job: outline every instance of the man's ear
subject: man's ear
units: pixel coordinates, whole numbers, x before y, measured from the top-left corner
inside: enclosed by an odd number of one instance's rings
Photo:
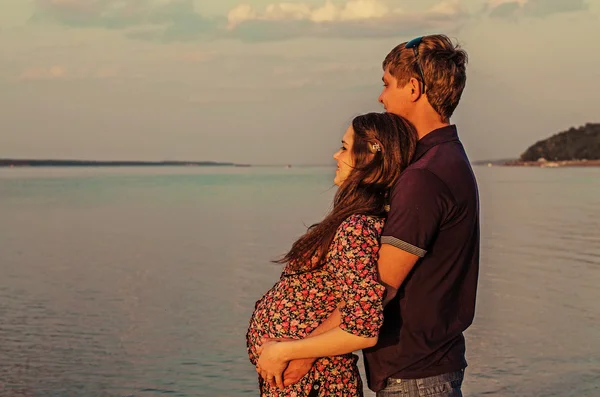
[[[415,78],[410,78],[408,85],[411,91],[411,101],[415,102],[421,97],[422,93],[422,86],[419,80]]]

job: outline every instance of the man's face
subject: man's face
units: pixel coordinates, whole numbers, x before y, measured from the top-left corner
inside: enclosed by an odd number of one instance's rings
[[[384,86],[383,90],[378,99],[380,103],[382,103],[386,111],[406,118],[412,106],[412,102],[410,99],[410,88],[408,83],[403,87],[399,87],[397,79],[389,73],[389,69],[387,67],[382,78]]]

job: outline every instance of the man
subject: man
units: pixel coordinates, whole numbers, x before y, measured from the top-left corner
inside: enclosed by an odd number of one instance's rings
[[[391,194],[391,207],[383,234],[378,266],[381,283],[386,287],[384,320],[377,345],[363,351],[369,387],[380,397],[399,395],[449,397],[462,396],[461,389],[466,364],[464,331],[473,322],[479,263],[479,210],[477,184],[465,151],[459,140],[456,127],[450,124],[450,117],[459,103],[466,81],[467,54],[443,35],[433,35],[415,39],[399,45],[388,54],[383,63],[384,88],[379,99],[387,111],[404,117],[413,123],[419,135],[419,141],[413,162],[401,175]],[[291,361],[284,375],[285,385],[294,383],[310,369],[313,360]],[[340,323],[337,311],[310,335],[322,334]]]
[[[378,265],[381,281],[386,287],[384,321],[377,345],[364,351],[369,387],[382,397],[402,392],[407,396],[428,396],[449,397],[462,396],[461,387],[466,360],[464,332],[471,324],[474,316],[479,264],[479,201],[476,181],[465,151],[459,140],[456,127],[450,124],[450,117],[457,106],[465,86],[467,54],[442,34],[413,39],[394,48],[384,60],[384,88],[379,100],[387,111],[405,117],[414,124],[420,137],[413,162],[401,175],[391,195],[391,208],[382,237]]]

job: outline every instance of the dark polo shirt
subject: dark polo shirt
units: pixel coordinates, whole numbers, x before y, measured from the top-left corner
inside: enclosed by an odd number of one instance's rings
[[[400,176],[391,194],[391,209],[382,236],[382,244],[389,244],[420,257],[395,297],[385,308],[384,321],[377,346],[364,350],[365,364],[369,387],[375,391],[384,389],[387,378],[406,379],[423,378],[460,370],[466,367],[464,330],[472,323],[474,315],[479,263],[479,204],[477,184],[469,161],[457,134],[456,126],[451,125],[431,132],[419,141],[413,162]]]

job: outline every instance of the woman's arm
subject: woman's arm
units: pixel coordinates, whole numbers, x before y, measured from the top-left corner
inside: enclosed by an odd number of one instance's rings
[[[377,342],[377,336],[371,337],[358,336],[345,331],[338,327],[319,335],[300,340],[280,342],[266,342],[258,348],[259,359],[256,368],[258,373],[269,383],[277,385],[280,389],[284,389],[283,378],[283,374],[289,362],[293,360],[320,357],[341,355],[374,346]]]
[[[264,344],[258,349],[259,359],[256,367],[258,372],[263,378],[271,383],[274,378],[275,384],[282,390],[284,387],[282,375],[289,361],[299,359],[340,355],[374,346],[377,342],[378,337],[366,337],[356,336],[337,327],[331,330],[317,336],[299,340],[284,342],[268,342]]]
[[[354,335],[337,327],[320,335],[299,340],[282,342],[268,342],[262,345],[257,351],[260,356],[259,365],[260,367],[260,360],[271,360],[288,362],[295,359],[299,359],[341,355],[374,346],[377,342],[378,337],[365,337]]]
[[[378,332],[383,320],[383,311],[382,302],[385,289],[377,280],[376,260],[379,248],[378,233],[373,223],[363,216],[354,216],[343,222],[330,248],[330,259],[341,289],[343,305],[339,310],[339,325],[321,334],[292,342],[277,342],[264,344],[256,369],[266,381],[282,387],[281,374],[289,361],[296,359],[341,355],[376,345]]]

